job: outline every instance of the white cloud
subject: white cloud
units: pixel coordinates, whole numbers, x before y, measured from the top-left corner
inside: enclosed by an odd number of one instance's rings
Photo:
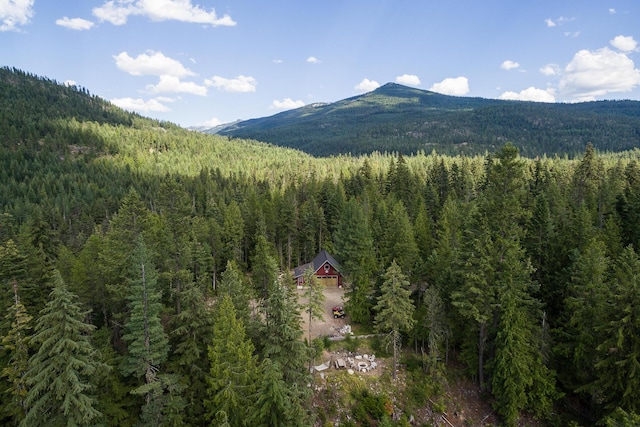
[[[313,56],[309,56],[306,60],[306,62],[314,64],[320,63],[321,61],[317,59],[317,58]]]
[[[193,82],[182,82],[178,77],[169,75],[162,75],[160,77],[159,84],[147,86],[147,90],[153,93],[188,93],[201,96],[207,96],[207,87],[199,85]]]
[[[575,38],[579,37],[581,33],[580,31],[576,31],[574,32],[564,32],[564,34],[566,37],[570,37]]]
[[[544,75],[547,76],[552,76],[556,75],[560,73],[560,68],[555,64],[548,64],[538,70]]]
[[[205,85],[215,87],[226,92],[255,92],[256,90],[257,81],[253,77],[249,76],[240,75],[235,78],[229,79],[218,76],[214,76],[210,79],[205,79]]]
[[[283,60],[281,59],[275,59],[271,61],[274,63],[277,64],[283,63]]]
[[[548,102],[550,103],[555,102],[555,90],[550,88],[546,90],[530,87],[517,93],[510,91],[505,92],[499,96],[499,99],[510,100],[530,101],[543,102]]]
[[[619,35],[610,41],[610,44],[614,47],[624,52],[631,52],[637,50],[637,43],[632,36],[625,36]]]
[[[64,83],[65,86],[70,86],[68,87],[77,86],[77,82],[73,80],[66,80]]]
[[[404,75],[398,76],[394,79],[396,83],[410,86],[419,86],[421,83],[419,77],[416,75],[402,74]]]
[[[170,100],[163,97],[153,98],[146,101],[140,98],[133,98],[127,97],[125,98],[115,98],[110,100],[111,103],[123,109],[144,113],[151,112],[165,112],[170,111],[169,107],[163,104],[163,102],[170,102]]]
[[[0,31],[16,31],[20,29],[18,27],[26,25],[30,23],[30,20],[34,13],[33,10],[34,0],[0,0]]]
[[[355,90],[360,93],[363,93],[372,91],[380,87],[380,85],[377,81],[364,78],[361,82],[354,87]]]
[[[560,80],[558,87],[560,93],[574,100],[593,100],[595,97],[617,92],[627,92],[632,90],[640,84],[640,70],[636,68],[634,62],[625,53],[612,51],[607,47],[594,51],[582,50],[576,53],[573,58],[565,68]]]
[[[447,95],[462,96],[468,94],[469,90],[468,78],[462,76],[455,78],[447,78],[438,83],[433,84],[429,90],[443,94]]]
[[[121,70],[135,76],[148,75],[162,76],[166,75],[178,77],[190,76],[195,74],[186,68],[178,61],[168,57],[160,52],[148,51],[148,53],[140,54],[134,59],[125,51],[117,55],[113,56],[116,62],[116,66]]]
[[[101,21],[106,21],[116,25],[122,25],[126,23],[129,16],[137,15],[146,17],[154,21],[159,21],[174,20],[182,22],[195,23],[216,26],[235,26],[236,22],[228,15],[219,17],[213,8],[209,12],[198,5],[193,5],[190,0],[111,0],[92,10],[93,14]]]
[[[60,26],[70,29],[75,30],[87,30],[91,29],[95,24],[91,21],[80,18],[69,18],[65,16],[65,17],[56,20],[55,23]]]
[[[220,125],[224,123],[219,119],[215,117],[212,118],[208,120],[203,123],[203,126],[211,127],[215,127]]]
[[[519,68],[520,66],[521,65],[517,62],[515,62],[510,60],[506,60],[501,64],[500,68],[505,70],[509,70]]]
[[[118,26],[123,25],[127,22],[127,18],[131,15],[139,14],[139,9],[134,5],[129,2],[118,0],[114,1],[108,1],[100,7],[97,7],[92,10],[93,15],[102,22],[106,21]]]
[[[546,23],[547,27],[556,27],[556,26],[564,24],[566,22],[570,22],[575,20],[575,18],[569,17],[560,16],[555,20],[548,18],[543,21]]]
[[[290,98],[285,98],[282,100],[273,100],[272,105],[271,103],[270,109],[287,110],[303,107],[305,105],[304,101],[300,100],[295,101]]]
[[[615,8],[610,8],[609,11],[610,14],[615,14],[617,13]]]

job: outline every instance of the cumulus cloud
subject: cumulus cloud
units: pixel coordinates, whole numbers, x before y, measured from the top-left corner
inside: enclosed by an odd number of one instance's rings
[[[583,50],[577,52],[562,73],[558,87],[560,93],[574,100],[581,101],[592,100],[596,97],[612,93],[627,92],[632,90],[640,84],[640,70],[636,68],[632,59],[622,52],[615,52],[605,47],[595,51]]]
[[[33,10],[34,0],[0,0],[0,31],[18,31],[20,27],[29,24],[34,13]]]
[[[429,89],[429,90],[443,94],[447,95],[462,96],[468,94],[469,90],[468,78],[462,76],[455,78],[447,78],[438,83],[433,84]]]
[[[609,11],[610,14],[616,14],[617,12],[615,8],[610,8]]]
[[[354,87],[355,90],[360,93],[363,93],[372,91],[380,87],[380,85],[377,81],[364,78],[361,82]]]
[[[95,24],[91,21],[80,18],[69,18],[65,16],[65,17],[56,20],[55,23],[58,25],[69,29],[82,31],[83,30],[87,30],[91,29]]]
[[[300,100],[295,101],[290,98],[285,98],[281,100],[273,100],[272,105],[271,103],[270,109],[284,110],[288,110],[302,107],[305,105],[304,101]]]
[[[543,102],[548,102],[550,103],[555,102],[555,90],[550,88],[545,90],[532,87],[528,88],[516,93],[516,92],[509,91],[505,92],[499,96],[499,99],[510,100],[530,101]]]
[[[123,109],[142,113],[153,112],[165,112],[170,111],[169,107],[163,104],[163,102],[170,102],[170,99],[162,97],[154,98],[147,100],[146,101],[140,98],[133,98],[128,97],[124,98],[115,98],[110,100],[111,103]]]
[[[410,86],[419,86],[421,83],[419,77],[415,75],[406,74],[402,74],[404,75],[398,76],[394,79],[396,83]]]
[[[321,61],[317,59],[317,58],[313,56],[309,56],[306,60],[306,62],[313,64],[316,64],[321,62]]]
[[[235,78],[229,79],[218,76],[214,76],[210,79],[205,79],[205,85],[215,87],[226,92],[255,92],[256,90],[257,81],[253,77],[249,76],[240,75]]]
[[[182,22],[193,23],[215,26],[235,26],[236,22],[227,14],[219,17],[214,9],[207,10],[197,5],[193,5],[190,0],[111,0],[106,2],[101,6],[93,9],[92,12],[99,20],[109,22],[114,25],[125,25],[129,16],[144,16],[153,21],[161,21],[174,20]]]
[[[552,76],[556,75],[560,73],[560,68],[555,64],[548,64],[543,67],[542,66],[539,70],[543,75],[548,76]]]
[[[520,67],[520,63],[509,60],[506,60],[501,64],[500,68],[506,70],[510,70],[515,69]]]
[[[168,57],[160,52],[149,51],[134,58],[130,56],[125,50],[119,54],[112,57],[116,60],[116,66],[121,70],[135,76],[148,75],[162,76],[167,75],[177,77],[181,77],[194,75],[195,74],[186,68],[178,61]]]
[[[207,87],[199,85],[193,82],[187,82],[181,81],[178,77],[169,75],[161,75],[158,84],[147,86],[147,90],[153,93],[188,93],[200,96],[207,96]]]
[[[637,43],[632,36],[625,36],[619,35],[610,41],[610,44],[614,47],[624,52],[631,52],[637,50]]]

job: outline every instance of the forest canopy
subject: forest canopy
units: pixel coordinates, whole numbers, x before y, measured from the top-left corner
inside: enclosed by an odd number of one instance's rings
[[[640,152],[603,153],[586,144],[577,158],[553,157],[526,158],[509,142],[484,155],[464,156],[381,154],[321,158],[257,142],[200,134],[124,112],[78,88],[68,87],[13,69],[0,69],[0,306],[0,394],[0,424],[50,425],[71,419],[78,425],[311,425],[320,415],[311,409],[308,366],[312,345],[302,339],[301,317],[289,270],[313,259],[321,248],[334,253],[347,278],[345,310],[361,325],[393,338],[394,360],[411,357],[420,342],[427,356],[421,379],[446,371],[449,354],[487,395],[506,425],[515,425],[526,413],[552,425],[612,423],[631,426],[640,414],[640,279]]]

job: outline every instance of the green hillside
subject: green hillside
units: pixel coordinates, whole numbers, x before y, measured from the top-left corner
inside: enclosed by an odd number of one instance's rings
[[[409,154],[421,151],[449,154],[474,154],[494,151],[508,141],[513,143],[523,155],[533,157],[543,155],[575,155],[583,151],[587,143],[591,143],[598,149],[604,151],[623,151],[640,146],[640,101],[605,101],[570,104],[550,104],[449,96],[389,83],[369,93],[329,104],[314,104],[268,117],[243,121],[219,130],[219,134],[255,139],[302,150],[314,155],[326,156],[344,153],[361,154],[377,151]]]
[[[430,153],[315,158],[300,151],[243,139],[193,132],[120,110],[84,90],[8,68],[0,70],[0,398],[0,425],[197,426],[205,425],[309,427],[338,425],[356,427],[427,425],[492,425],[550,427],[561,425],[638,425],[640,414],[640,253],[640,150],[603,154],[589,144],[577,158],[555,157],[525,158],[508,142],[489,155],[451,156]],[[322,249],[333,256],[346,286],[322,288],[307,270],[307,287],[297,290],[290,271],[313,260]],[[410,97],[352,98],[339,108],[394,110],[394,103],[419,103],[422,90]],[[309,367],[357,354],[375,356],[353,360],[378,364],[373,371],[352,373],[340,368],[311,373]],[[429,93],[435,117],[462,105],[455,99]],[[341,322],[348,323],[358,336],[332,341]],[[465,109],[482,110],[487,100],[466,99]],[[342,303],[346,319],[333,319],[331,308]],[[385,87],[409,95],[403,87]]]

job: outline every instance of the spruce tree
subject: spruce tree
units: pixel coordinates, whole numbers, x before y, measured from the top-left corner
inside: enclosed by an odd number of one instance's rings
[[[310,378],[305,366],[308,359],[309,349],[302,340],[301,318],[297,295],[293,286],[293,281],[290,275],[284,274],[281,279],[273,283],[270,289],[269,295],[262,308],[264,317],[264,323],[261,328],[262,344],[262,355],[264,359],[268,358],[281,369],[284,380],[290,388],[289,392],[290,398],[295,406],[301,406],[308,396],[308,390],[306,386]]]
[[[352,198],[346,204],[335,235],[336,254],[346,275],[350,280],[345,292],[346,300],[346,309],[354,322],[363,323],[369,321],[372,305],[372,298],[373,286],[372,279],[375,262],[373,239],[364,210],[357,200]]]
[[[594,385],[602,399],[606,409],[612,410],[618,407],[629,412],[640,413],[640,342],[638,338],[640,334],[640,259],[634,250],[632,246],[627,246],[616,261],[609,284],[611,290],[610,305],[607,316],[608,321],[601,325],[601,330],[605,339],[597,347],[599,357],[595,365],[597,378]]]
[[[12,327],[1,340],[2,347],[8,354],[8,360],[7,364],[0,372],[1,376],[6,378],[9,383],[9,389],[6,391],[7,399],[3,399],[4,403],[3,411],[11,416],[16,424],[23,419],[26,414],[26,409],[25,400],[28,389],[26,382],[25,374],[28,368],[30,332],[31,328],[31,321],[32,317],[28,315],[24,306],[20,301],[17,282],[14,282],[13,290],[14,292],[14,304],[9,307],[6,318]]]
[[[217,305],[214,320],[213,340],[208,350],[210,366],[209,374],[207,378],[209,399],[205,401],[208,410],[207,414],[209,419],[215,420],[219,413],[225,413],[230,426],[245,426],[249,408],[252,404],[258,378],[257,359],[253,354],[254,350],[253,344],[246,336],[244,325],[238,318],[230,296],[225,294]]]
[[[154,420],[161,419],[160,409],[155,401],[161,393],[161,384],[158,375],[162,364],[167,360],[169,348],[168,339],[164,331],[160,316],[162,308],[161,294],[157,286],[157,272],[141,235],[130,263],[128,283],[128,307],[130,315],[125,326],[124,340],[127,344],[128,351],[124,358],[121,368],[123,375],[132,377],[145,382],[131,393],[144,395],[146,409],[143,407],[143,415]],[[154,408],[156,412],[155,416],[147,415],[149,408]]]
[[[95,409],[96,403],[92,395],[94,387],[92,381],[96,372],[107,367],[98,362],[98,356],[90,343],[88,334],[95,328],[91,325],[83,322],[88,312],[83,311],[77,302],[77,297],[69,292],[58,272],[54,270],[54,288],[50,295],[50,300],[42,311],[35,327],[35,333],[32,339],[33,345],[40,350],[30,358],[26,375],[29,390],[25,401],[28,411],[21,425],[25,426],[71,426],[94,425],[101,416],[100,412]]]
[[[393,378],[396,378],[398,354],[402,341],[401,333],[409,331],[413,327],[414,321],[413,314],[415,307],[410,297],[409,282],[394,260],[383,276],[384,280],[381,289],[381,294],[375,307],[375,328],[379,333],[383,333],[388,335],[390,343],[393,347]]]
[[[188,422],[194,422],[202,418],[205,411],[202,398],[206,391],[206,376],[209,369],[208,348],[213,336],[213,316],[211,310],[207,306],[205,297],[201,289],[194,282],[188,282],[182,289],[182,309],[179,315],[175,316],[173,320],[174,328],[171,333],[174,351],[173,363],[178,366],[173,366],[172,371],[178,374],[182,382],[190,385],[185,390],[185,395],[188,405],[186,409]]]
[[[269,359],[265,359],[261,366],[262,376],[257,393],[257,398],[250,408],[249,425],[257,427],[288,427],[299,426],[301,420],[295,418],[296,410],[297,405],[300,412],[299,404],[296,399],[290,399],[290,387],[284,380],[280,366]]]
[[[242,273],[235,261],[228,261],[225,270],[222,274],[218,289],[219,296],[229,295],[233,302],[238,318],[242,320],[246,328],[250,330],[250,321],[252,320],[251,301],[254,297],[254,293],[243,279]],[[272,262],[271,266],[274,267]]]

